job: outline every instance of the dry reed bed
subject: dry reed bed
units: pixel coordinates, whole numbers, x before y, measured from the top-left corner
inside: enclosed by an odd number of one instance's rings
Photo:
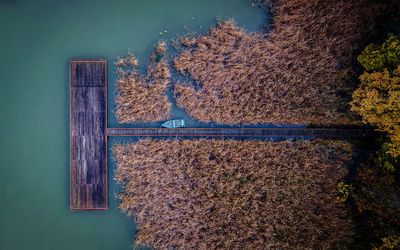
[[[116,64],[117,68],[117,72],[116,88],[118,92],[115,98],[116,108],[115,114],[119,123],[148,122],[165,120],[169,118],[170,114],[171,105],[165,93],[169,84],[170,73],[166,59],[162,58],[165,54],[167,45],[163,42],[159,42],[155,51],[150,58],[150,62],[147,67],[147,75],[143,76],[137,72],[138,61],[131,52],[125,56],[117,59]]]
[[[121,200],[119,207],[129,215],[134,215],[139,230],[134,243],[157,248],[168,248],[207,249],[211,248],[258,249],[283,248],[299,249],[308,248],[313,249],[340,248],[348,238],[350,223],[341,202],[336,199],[336,184],[345,174],[344,163],[349,160],[351,148],[348,144],[337,141],[303,141],[299,142],[283,141],[279,142],[224,140],[162,140],[142,139],[135,143],[114,145],[112,149],[116,165],[115,178],[118,183],[122,183],[123,189],[118,196]]]
[[[189,76],[199,84],[200,88],[195,88],[187,83],[176,83],[174,89],[177,104],[191,116],[203,122],[212,122],[228,124],[243,123],[249,124],[262,123],[287,124],[331,124],[349,122],[350,115],[338,111],[347,108],[348,99],[339,96],[340,92],[349,91],[342,81],[349,76],[350,56],[368,23],[364,18],[366,8],[362,0],[329,0],[325,1],[313,0],[277,0],[270,3],[273,16],[273,24],[268,34],[257,32],[250,33],[239,28],[231,21],[220,22],[206,34],[181,39],[182,51],[174,60],[175,69],[181,73],[188,72]]]

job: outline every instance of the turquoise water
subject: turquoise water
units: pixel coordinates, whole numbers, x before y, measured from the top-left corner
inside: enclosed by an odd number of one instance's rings
[[[116,208],[118,201],[114,199],[114,194],[118,191],[118,187],[112,179],[113,171],[113,163],[109,167],[109,210],[73,212],[69,211],[69,165],[68,60],[72,58],[107,58],[109,62],[109,86],[115,78],[112,62],[115,58],[131,49],[144,62],[158,39],[172,39],[176,34],[183,35],[187,30],[198,32],[206,31],[218,19],[234,18],[240,26],[250,30],[257,30],[263,25],[265,16],[262,9],[252,7],[247,0],[205,0],[201,1],[173,0],[80,1],[76,0],[65,1],[36,1],[0,0],[0,104],[2,108],[0,114],[1,147],[0,154],[0,249],[12,250],[25,249],[130,249],[133,243],[133,236],[136,229],[132,218],[128,218]]]

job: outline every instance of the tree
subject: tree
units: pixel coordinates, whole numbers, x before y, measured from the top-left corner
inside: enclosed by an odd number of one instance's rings
[[[360,157],[354,164],[352,177],[346,181],[338,183],[339,199],[352,205],[354,213],[353,217],[358,220],[359,239],[367,239],[368,244],[376,249],[393,249],[399,246],[400,224],[400,180],[400,48],[399,37],[391,36],[380,46],[370,43],[357,59],[366,70],[360,77],[360,86],[353,93],[351,105],[351,109],[359,114],[362,118],[363,123],[375,126],[378,130],[386,133],[387,137],[377,139],[378,143],[368,150],[369,157]],[[375,146],[380,148],[377,153]]]
[[[381,46],[375,45],[377,44],[372,43],[365,48],[361,55],[358,56],[358,60],[364,68],[368,71],[381,71],[386,68],[390,70],[394,70],[400,63],[400,42],[398,37],[391,35]]]
[[[364,123],[368,123],[375,126],[380,130],[388,133],[390,140],[389,144],[391,147],[388,151],[395,157],[400,156],[400,65],[391,75],[388,70],[384,68],[383,72],[376,72],[370,73],[364,72],[360,78],[361,84],[357,90],[353,94],[353,101],[351,102],[352,110],[361,115]]]
[[[353,94],[353,101],[350,103],[353,111],[357,112],[361,116],[364,123],[376,126],[378,130],[388,133],[389,142],[387,142],[388,148],[388,152],[394,157],[400,156],[400,42],[397,36],[391,36],[380,46],[373,44],[368,45],[357,59],[367,71],[375,71],[371,73],[365,72],[360,76],[360,86]]]
[[[377,44],[372,43],[365,48],[361,55],[358,56],[358,60],[364,68],[368,71],[380,71],[386,68],[392,70],[396,68],[400,63],[400,42],[398,37],[392,35],[381,46],[375,45]]]

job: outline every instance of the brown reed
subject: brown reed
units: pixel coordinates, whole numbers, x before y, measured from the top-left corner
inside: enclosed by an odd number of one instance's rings
[[[166,45],[164,41],[157,44],[156,50],[151,57],[151,61],[147,67],[147,75],[143,76],[137,72],[138,61],[131,52],[125,56],[116,60],[115,64],[117,67],[117,74],[116,87],[118,92],[115,98],[116,108],[115,114],[119,123],[127,123],[142,122],[159,121],[169,119],[170,115],[171,105],[165,93],[170,83],[170,74],[167,62],[163,57],[166,51]]]
[[[313,0],[274,0],[269,2],[273,16],[273,25],[267,34],[259,32],[247,32],[237,26],[231,21],[220,22],[207,33],[197,36],[181,38],[181,52],[174,60],[174,65],[177,71],[183,74],[187,72],[198,84],[201,88],[195,88],[189,84],[180,82],[174,85],[175,98],[178,106],[184,108],[189,115],[203,122],[212,122],[228,124],[242,123],[249,124],[263,123],[286,124],[326,124],[349,123],[355,118],[347,112],[352,89],[345,83],[351,73],[351,54],[368,25],[368,21],[364,18],[367,8],[363,0],[329,0],[325,1]]]
[[[336,184],[345,174],[344,163],[350,159],[351,147],[346,143],[338,141],[284,141],[276,142],[203,139],[193,140],[162,140],[142,139],[135,143],[113,145],[112,152],[116,163],[115,180],[123,186],[118,196],[121,200],[119,207],[129,215],[134,215],[139,230],[136,236],[135,244],[167,249],[177,248],[194,249],[325,249],[329,248],[341,249],[348,238],[351,224],[341,202],[337,199]]]

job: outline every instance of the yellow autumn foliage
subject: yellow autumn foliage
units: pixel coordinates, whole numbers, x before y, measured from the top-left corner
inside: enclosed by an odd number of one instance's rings
[[[378,247],[374,247],[373,250],[393,249],[397,249],[400,248],[400,235],[393,235],[395,236],[391,236],[382,238],[382,245]]]
[[[386,68],[381,72],[365,73],[360,76],[361,83],[358,89],[353,94],[353,101],[351,102],[352,110],[360,114],[365,124],[370,124],[377,127],[378,130],[387,133],[390,140],[388,153],[389,153],[394,157],[400,156],[400,64],[391,74]]]
[[[338,183],[337,187],[338,193],[338,197],[336,198],[342,202],[345,202],[349,197],[353,191],[354,190],[354,186],[353,188],[352,184],[347,184],[343,181],[342,181]]]

